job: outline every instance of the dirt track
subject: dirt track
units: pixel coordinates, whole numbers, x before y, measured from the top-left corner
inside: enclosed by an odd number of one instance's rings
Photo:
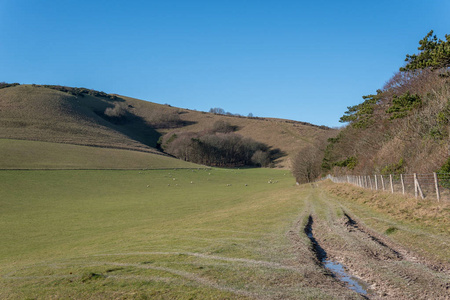
[[[367,227],[355,216],[338,202],[324,194],[320,189],[312,188],[308,202],[307,209],[299,220],[295,229],[290,231],[291,239],[295,245],[295,239],[291,234],[299,229],[300,223],[304,227],[300,234],[309,235],[311,242],[311,249],[319,266],[324,266],[323,260],[329,260],[341,263],[349,274],[361,280],[367,293],[359,293],[360,298],[379,299],[450,299],[450,267],[445,264],[437,264],[424,258],[420,258],[411,251],[393,242],[385,235],[379,234]],[[349,287],[341,282],[339,287],[333,284],[333,288],[337,291]],[[337,282],[340,282],[337,277],[329,276]],[[324,268],[325,274],[330,272]],[[345,299],[349,296],[341,294]]]

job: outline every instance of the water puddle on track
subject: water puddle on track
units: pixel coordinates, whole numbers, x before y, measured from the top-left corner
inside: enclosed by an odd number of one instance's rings
[[[314,251],[317,257],[321,263],[323,267],[330,271],[337,279],[345,283],[348,287],[350,289],[364,296],[368,294],[367,289],[363,286],[369,286],[360,280],[346,273],[343,265],[337,262],[329,260],[326,251],[322,248],[314,237],[312,231],[313,218],[310,216],[307,224],[304,230],[306,234],[310,240],[313,246]]]
[[[367,291],[366,290],[363,286],[363,284],[360,284],[358,280],[354,277],[346,273],[342,264],[328,260],[324,260],[326,261],[322,261],[323,266],[327,269],[331,271],[338,279],[346,283],[349,288],[363,295],[367,295]]]

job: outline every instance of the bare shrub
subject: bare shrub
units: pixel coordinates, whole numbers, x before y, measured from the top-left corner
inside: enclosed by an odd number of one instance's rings
[[[183,122],[180,117],[178,112],[176,111],[161,109],[155,109],[150,115],[149,117],[148,117],[153,128],[176,128],[182,125],[184,123]]]
[[[266,145],[244,137],[235,133],[198,133],[186,132],[188,133],[167,134],[162,140],[162,147],[166,152],[175,156],[181,159],[197,163],[214,166],[239,166],[252,165],[256,164],[262,166],[266,166],[272,161]]]
[[[219,120],[214,123],[212,129],[210,130],[214,133],[218,132],[223,133],[229,133],[233,132],[237,130],[237,126],[234,126],[227,122],[222,120]]]
[[[105,109],[104,114],[105,115],[111,118],[120,118],[124,117],[127,113],[127,107],[126,103],[119,102],[115,102],[113,107],[109,107]]]
[[[321,166],[323,154],[317,146],[311,145],[300,150],[295,157],[292,164],[292,172],[298,183],[307,183],[311,182],[320,176],[321,172]]]
[[[255,165],[265,167],[269,165],[271,161],[270,159],[270,155],[267,151],[257,150],[253,155],[251,158],[251,160]]]

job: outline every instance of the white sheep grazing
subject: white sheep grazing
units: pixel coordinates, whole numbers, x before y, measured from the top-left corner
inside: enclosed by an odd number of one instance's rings
[[[189,182],[192,184],[193,184],[193,181]]]

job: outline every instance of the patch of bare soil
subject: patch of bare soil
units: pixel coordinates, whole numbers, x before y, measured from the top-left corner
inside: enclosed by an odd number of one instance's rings
[[[391,299],[449,299],[450,291],[450,275],[447,267],[437,267],[430,262],[419,258],[401,247],[393,243],[385,236],[380,235],[362,225],[357,219],[345,212],[339,219],[330,208],[327,220],[316,218],[310,230],[314,232],[314,239],[326,255],[327,259],[338,262],[343,265],[347,272],[369,284],[368,293],[364,296],[370,299],[386,298]],[[329,202],[324,200],[322,204]]]
[[[303,270],[305,279],[305,285],[314,288],[321,290],[333,298],[344,299],[367,299],[364,295],[360,294],[349,289],[346,284],[335,277],[332,272],[324,267],[322,261],[326,255],[319,245],[312,242],[308,236],[308,228],[310,228],[310,218],[306,215],[301,215],[286,234],[292,245],[292,251],[296,253],[296,260],[292,264]]]

